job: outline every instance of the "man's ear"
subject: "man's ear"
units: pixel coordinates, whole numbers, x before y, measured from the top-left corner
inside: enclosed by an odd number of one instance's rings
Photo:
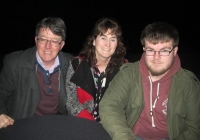
[[[178,47],[177,45],[174,49],[174,55],[175,57],[178,51]]]
[[[37,44],[37,36],[35,36],[35,44]]]
[[[65,41],[62,41],[61,44],[60,51],[62,49],[65,44]]]

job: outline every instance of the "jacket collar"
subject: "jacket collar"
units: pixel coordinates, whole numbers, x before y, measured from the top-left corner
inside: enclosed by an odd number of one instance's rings
[[[22,68],[35,69],[35,65],[36,55],[36,46],[33,47],[28,49],[24,51],[21,51],[21,56],[22,54],[21,58],[21,62],[24,62],[20,64],[22,65],[21,66]]]
[[[87,61],[83,59],[80,63],[77,69],[76,68],[75,66],[76,71],[75,72],[71,78],[70,81],[74,83],[78,86],[85,90],[86,91],[94,97],[96,91],[94,81],[90,67]],[[110,82],[119,70],[120,69],[116,69],[115,71],[108,76],[105,78],[107,78],[106,83],[104,90],[106,90]],[[102,91],[103,94],[106,91]],[[77,59],[74,60],[77,61]],[[77,67],[77,62],[76,65]],[[72,63],[73,65],[73,62]]]
[[[20,52],[22,56],[21,55],[21,60],[24,60],[20,62],[24,62],[20,64],[22,68],[24,68],[35,69],[36,55],[36,46],[33,47],[28,49],[24,51],[22,51]],[[61,65],[63,65],[63,67],[67,67],[69,64],[69,60],[72,57],[69,53],[68,57],[69,59],[66,59],[66,57],[64,53],[63,52],[59,52],[58,56],[59,55],[60,66]]]

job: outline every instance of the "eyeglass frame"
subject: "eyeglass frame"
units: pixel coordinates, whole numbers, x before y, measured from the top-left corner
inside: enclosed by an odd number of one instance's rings
[[[146,50],[143,50],[147,56],[154,56],[156,53],[157,51],[158,53],[160,56],[169,56],[170,54],[176,47],[173,47],[173,49],[169,51],[164,51],[170,53],[167,55],[160,55],[161,54],[159,53],[163,51],[158,51],[153,50],[154,54],[152,55],[147,55]]]
[[[57,45],[52,45],[52,42],[53,40],[49,40],[41,37],[37,37],[37,40],[40,44],[44,44],[45,45],[47,42],[50,42],[51,46],[56,47],[62,44],[61,43],[62,43],[62,40],[60,42],[58,41],[59,43]],[[42,39],[45,40],[45,43],[42,43],[40,42],[41,41],[40,39]],[[40,41],[39,41],[40,40]]]

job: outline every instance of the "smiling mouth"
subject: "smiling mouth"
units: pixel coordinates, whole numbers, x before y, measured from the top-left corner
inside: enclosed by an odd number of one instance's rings
[[[51,52],[43,52],[46,54],[51,54]]]
[[[104,51],[110,51],[110,49],[101,49]]]

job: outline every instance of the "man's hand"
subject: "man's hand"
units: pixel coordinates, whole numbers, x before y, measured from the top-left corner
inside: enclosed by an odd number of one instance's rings
[[[5,114],[1,114],[0,117],[0,128],[4,128],[8,126],[9,125],[13,125],[14,121],[13,119],[6,115]]]

